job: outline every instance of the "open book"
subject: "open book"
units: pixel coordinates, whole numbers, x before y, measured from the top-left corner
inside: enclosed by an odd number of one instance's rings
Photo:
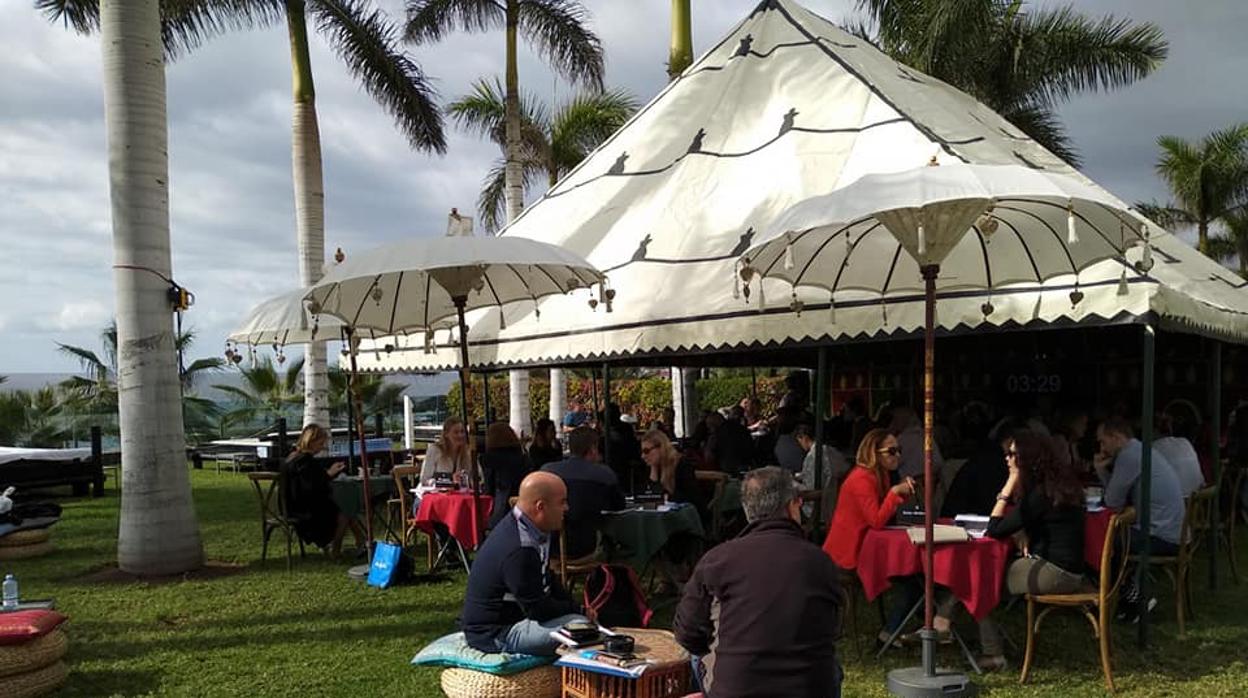
[[[933,525],[933,540],[935,544],[965,542],[969,540],[969,536],[966,530],[958,526],[944,525]],[[925,529],[921,527],[912,527],[907,529],[907,534],[912,544],[919,545],[925,543]]]

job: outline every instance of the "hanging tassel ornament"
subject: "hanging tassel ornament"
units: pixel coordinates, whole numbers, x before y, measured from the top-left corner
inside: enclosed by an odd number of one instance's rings
[[[1141,225],[1141,233],[1144,240],[1141,260],[1137,263],[1136,267],[1139,272],[1146,274],[1153,268],[1154,264],[1149,232],[1147,225]]]
[[[1128,284],[1126,268],[1124,267],[1121,274],[1117,289],[1117,296],[1127,296],[1129,293],[1129,286]]]
[[[426,330],[424,334],[423,352],[426,356],[434,353],[434,330]]]
[[[539,305],[536,297],[533,297],[534,306],[534,310],[535,320],[540,323],[540,316],[541,318],[540,309],[540,305]]]
[[[882,321],[883,325],[887,326],[888,322],[887,302],[881,302],[882,316]]]
[[[792,270],[795,265],[793,253],[791,236],[786,235],[786,243],[784,251],[783,266],[784,270]]]
[[[759,279],[759,289],[758,293],[759,305],[758,309],[760,313],[765,310],[766,302],[765,291],[764,286],[765,286],[763,277],[760,274]]]
[[[1079,239],[1073,207],[1073,201],[1068,201],[1067,214],[1067,227],[1068,245],[1078,245]]]
[[[734,264],[733,275],[733,279],[732,298],[737,301],[740,297],[740,278],[736,267]]]
[[[505,314],[503,309],[500,305],[499,310],[499,330],[501,331],[507,329],[507,326]]]
[[[791,297],[791,301],[789,306],[791,311],[795,313],[795,314],[799,319],[804,308],[804,302],[797,298],[795,291],[793,291]]]
[[[926,255],[927,248],[926,241],[925,228],[924,224],[920,222],[917,229],[917,240],[918,254],[922,256]]]
[[[834,295],[830,295],[829,300],[828,319],[829,325],[836,325],[836,309]]]

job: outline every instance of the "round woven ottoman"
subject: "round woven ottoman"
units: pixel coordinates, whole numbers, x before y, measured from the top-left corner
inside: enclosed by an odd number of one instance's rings
[[[63,661],[57,661],[52,664],[37,670],[0,678],[0,696],[7,698],[33,698],[50,694],[64,684],[68,674],[68,669]]]
[[[68,639],[63,630],[57,629],[32,641],[13,645],[0,645],[0,695],[9,695],[3,689],[5,677],[32,672],[49,666],[59,661],[67,653]]]
[[[504,676],[457,668],[448,668],[441,673],[441,687],[447,698],[559,698],[561,693],[561,671],[553,666],[545,666],[516,674]]]
[[[7,547],[14,547],[42,543],[49,540],[51,532],[49,528],[16,531],[11,533],[0,538],[0,548]]]
[[[53,544],[49,541],[45,541],[37,543],[0,547],[0,561],[25,559],[39,557],[52,552],[53,548]]]

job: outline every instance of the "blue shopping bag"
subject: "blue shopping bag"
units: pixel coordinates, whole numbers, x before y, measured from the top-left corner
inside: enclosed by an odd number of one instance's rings
[[[393,543],[377,542],[375,548],[367,580],[368,585],[384,589],[388,587],[398,579],[398,570],[401,558],[401,548]]]

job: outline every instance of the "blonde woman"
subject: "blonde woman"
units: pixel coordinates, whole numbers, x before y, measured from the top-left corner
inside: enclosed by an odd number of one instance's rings
[[[341,512],[332,497],[330,481],[346,468],[343,462],[317,456],[327,448],[330,438],[329,433],[317,424],[308,424],[302,431],[294,449],[282,465],[284,480],[283,484],[286,515],[295,522],[296,531],[302,540],[326,549],[334,558],[339,555],[345,530],[350,526],[358,547],[363,547],[365,534],[358,522],[350,519]]]
[[[450,417],[444,421],[441,433],[437,441],[428,447],[421,469],[420,478],[422,485],[433,485],[435,473],[451,473],[457,483],[468,485],[471,481],[469,476],[471,465],[471,457],[468,446],[467,433],[462,420],[457,417]]]
[[[645,487],[647,492],[657,494],[665,494],[670,501],[693,504],[703,516],[706,512],[706,503],[698,486],[693,467],[674,447],[666,434],[659,430],[653,428],[643,436],[641,443],[641,457],[649,468],[649,477]]]

